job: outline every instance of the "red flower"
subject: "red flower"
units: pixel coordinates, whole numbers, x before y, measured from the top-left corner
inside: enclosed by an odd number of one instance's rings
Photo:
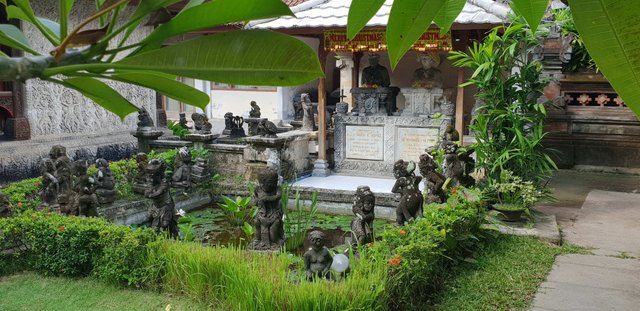
[[[65,228],[65,226],[63,225],[58,228],[58,229],[60,232],[64,232]]]
[[[17,208],[22,208],[23,205],[22,202],[18,202],[17,206],[19,207]]]
[[[403,236],[407,234],[407,232],[405,230],[401,229],[400,228],[399,233],[402,237]]]
[[[395,256],[388,260],[388,264],[393,267],[395,266],[399,266],[399,265],[401,261],[401,257],[398,255]]]

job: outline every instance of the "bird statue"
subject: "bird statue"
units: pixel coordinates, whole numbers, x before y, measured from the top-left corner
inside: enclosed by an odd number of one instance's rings
[[[276,125],[272,122],[265,119],[264,119],[262,120],[261,120],[258,126],[258,134],[263,137],[272,138],[277,138],[277,129]]]

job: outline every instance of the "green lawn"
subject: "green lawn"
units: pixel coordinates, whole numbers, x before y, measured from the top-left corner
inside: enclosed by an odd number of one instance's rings
[[[145,291],[127,290],[104,284],[92,279],[73,279],[49,277],[44,277],[29,273],[0,278],[0,310],[7,311],[46,311],[82,311],[86,310],[97,311],[165,311],[168,304],[171,311],[194,310],[200,311],[209,309],[206,305],[181,297],[176,297],[172,295]]]
[[[442,311],[483,310],[528,310],[535,296],[538,287],[543,282],[550,271],[556,255],[567,253],[587,252],[585,249],[569,245],[559,246],[547,243],[531,237],[500,236],[486,245],[477,258],[477,262],[465,264],[455,269],[451,281],[437,297],[434,310]]]

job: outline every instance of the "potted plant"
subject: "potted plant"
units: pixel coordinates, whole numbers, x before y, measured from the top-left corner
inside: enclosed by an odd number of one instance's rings
[[[486,197],[492,202],[492,209],[496,210],[504,216],[504,221],[512,222],[521,220],[522,212],[530,216],[530,208],[537,202],[549,197],[548,191],[540,188],[531,181],[526,181],[521,177],[508,170],[503,170],[500,175],[499,179],[490,181],[485,190]]]

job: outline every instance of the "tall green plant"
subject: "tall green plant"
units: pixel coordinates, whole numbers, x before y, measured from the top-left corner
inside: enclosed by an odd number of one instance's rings
[[[311,198],[309,206],[308,207],[300,197],[300,191],[296,189],[295,197],[295,201],[293,209],[289,209],[289,199],[291,192],[291,185],[283,185],[282,188],[281,205],[283,210],[284,218],[285,246],[287,251],[292,251],[302,246],[307,233],[317,212],[317,192],[313,192]]]
[[[537,101],[549,79],[541,78],[543,67],[540,61],[532,59],[531,51],[539,42],[527,26],[517,20],[507,27],[496,27],[490,32],[482,43],[475,42],[468,52],[452,52],[449,58],[454,61],[454,66],[472,68],[474,72],[470,79],[462,85],[476,85],[479,90],[476,97],[485,103],[480,108],[470,127],[475,132],[477,142],[474,147],[478,158],[477,165],[485,170],[489,179],[498,179],[501,171],[510,170],[528,180],[537,180],[547,175],[557,167],[541,143],[545,133],[543,129],[546,112],[545,104]]]

